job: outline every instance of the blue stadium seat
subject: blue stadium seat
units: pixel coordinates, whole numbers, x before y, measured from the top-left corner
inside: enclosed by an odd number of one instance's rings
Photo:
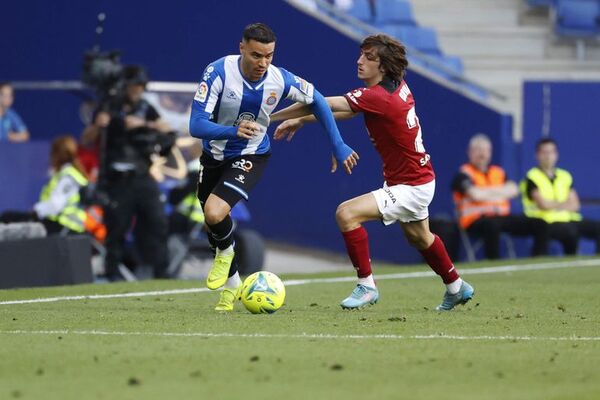
[[[457,56],[445,55],[436,55],[432,57],[436,62],[436,64],[431,64],[430,68],[431,68],[439,72],[441,75],[446,76],[451,79],[455,78],[453,75],[464,75],[464,68],[463,63],[461,58]]]
[[[438,43],[436,32],[432,29],[428,28],[411,26],[385,25],[380,28],[385,32],[395,37],[408,46],[428,55],[441,55],[442,53]]]
[[[588,37],[592,37],[600,34],[600,1],[596,0],[556,0],[556,19],[555,32],[560,35],[583,38]]]
[[[390,24],[395,24],[411,26],[417,26],[416,22],[410,2],[402,0],[377,0],[376,5],[376,12],[375,25],[379,27]]]
[[[354,0],[352,7],[348,12],[348,14],[364,22],[369,23],[374,23],[374,17],[372,14],[370,5],[368,0]]]
[[[527,0],[527,2],[530,6],[535,7],[550,7],[554,4],[555,0]]]

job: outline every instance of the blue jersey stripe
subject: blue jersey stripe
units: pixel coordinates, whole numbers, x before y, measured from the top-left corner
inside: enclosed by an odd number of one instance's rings
[[[266,134],[256,150],[256,154],[263,154],[267,153],[270,149],[270,142],[268,134]]]
[[[238,123],[245,119],[256,121],[259,114],[263,99],[263,85],[258,89],[252,89],[244,84],[243,87],[243,95],[240,107],[238,113],[237,123]],[[248,145],[248,140],[239,138],[238,139],[228,140],[223,153],[226,159],[239,155]]]

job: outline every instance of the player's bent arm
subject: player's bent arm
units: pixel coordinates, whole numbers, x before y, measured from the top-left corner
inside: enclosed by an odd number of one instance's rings
[[[328,104],[333,112],[350,112],[354,113],[345,97],[341,96],[332,96],[326,98]]]
[[[237,132],[238,128],[235,126],[226,126],[209,121],[210,115],[202,110],[199,109],[194,102],[190,119],[189,128],[190,133],[193,137],[210,140],[232,139],[237,137]]]
[[[276,112],[270,115],[270,121],[273,122],[280,121],[308,116],[312,114],[310,106],[299,102]]]

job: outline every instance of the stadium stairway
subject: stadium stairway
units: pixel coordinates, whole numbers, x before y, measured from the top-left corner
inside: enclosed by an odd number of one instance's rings
[[[462,58],[467,77],[506,96],[508,100],[508,109],[514,116],[514,138],[519,141],[522,136],[522,88],[524,80],[600,80],[600,44],[592,41],[587,46],[585,60],[577,60],[575,41],[557,37],[554,33],[554,27],[548,7],[532,7],[523,0],[412,0],[414,15],[419,24],[435,28],[438,34],[440,44],[444,51]]]

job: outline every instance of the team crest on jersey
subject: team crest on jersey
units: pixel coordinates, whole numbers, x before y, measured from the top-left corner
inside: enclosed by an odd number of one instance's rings
[[[277,101],[277,96],[275,91],[271,91],[269,97],[265,100],[266,104],[270,106],[274,105]]]
[[[238,126],[242,121],[255,121],[256,119],[255,115],[249,112],[244,112],[239,115],[234,124],[234,126]]]
[[[207,83],[203,81],[199,85],[198,89],[194,98],[194,100],[201,102],[205,102],[208,92],[208,87]]]

